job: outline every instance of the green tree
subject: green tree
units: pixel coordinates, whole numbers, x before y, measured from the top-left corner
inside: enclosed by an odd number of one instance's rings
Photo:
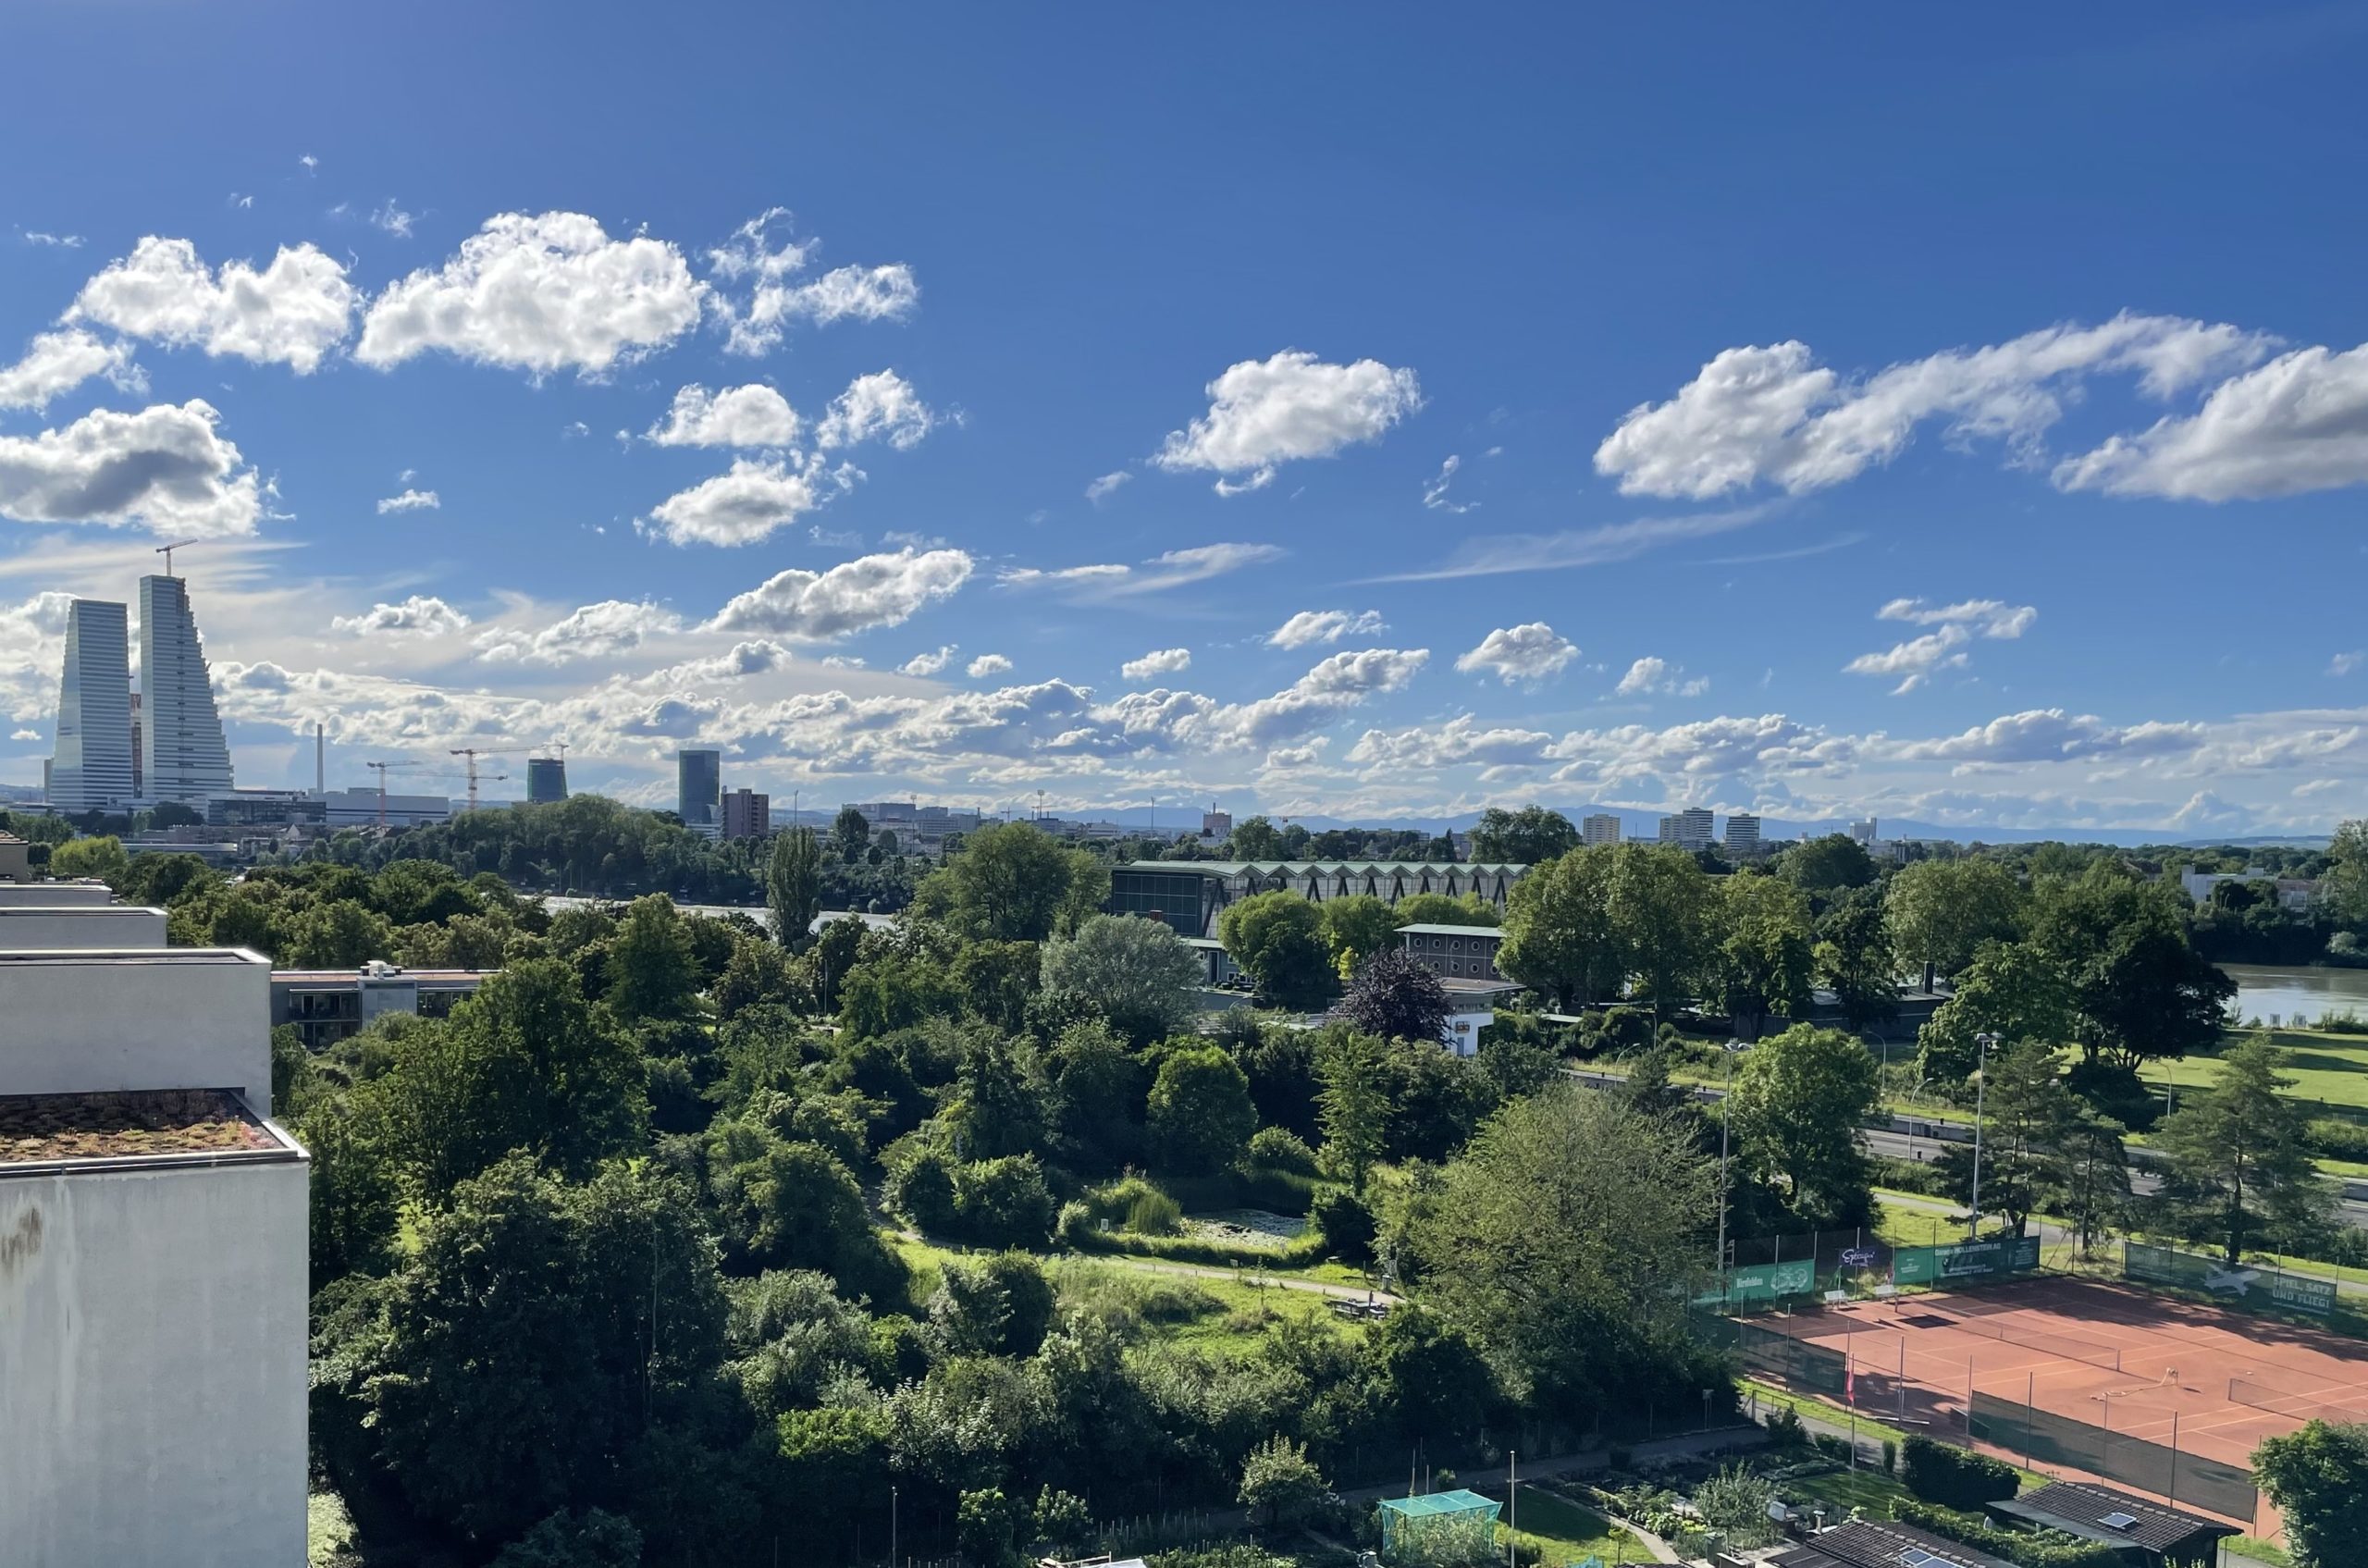
[[[2073,1094],[2058,1136],[2063,1213],[2074,1227],[2081,1253],[2087,1254],[2096,1241],[2118,1222],[2130,1202],[2131,1189],[2125,1126]]]
[[[1172,1051],[1163,1061],[1148,1099],[1146,1119],[1152,1152],[1160,1167],[1182,1174],[1202,1174],[1226,1168],[1239,1159],[1258,1121],[1246,1076],[1230,1056],[1215,1045]]]
[[[492,1568],[641,1568],[643,1536],[629,1518],[593,1507],[579,1516],[571,1511],[557,1512],[539,1522],[520,1538],[506,1545],[493,1560]]]
[[[1081,869],[1070,853],[1031,823],[988,823],[968,836],[922,884],[916,894],[916,906],[966,935],[1008,941],[1042,941],[1054,933],[1067,906],[1073,882]]]
[[[1327,901],[1319,907],[1324,938],[1332,957],[1335,971],[1344,980],[1349,979],[1364,960],[1394,945],[1401,919],[1388,902],[1367,894]]]
[[[2251,1456],[2253,1472],[2286,1522],[2287,1551],[2296,1568],[2347,1568],[2368,1561],[2368,1424],[2332,1424],[2313,1419],[2293,1433],[2263,1439]]]
[[[1881,895],[1870,887],[1855,889],[1832,900],[1819,920],[1814,957],[1816,981],[1834,992],[1846,1026],[1862,1031],[1893,1018],[1898,1010],[1897,964]]]
[[[1979,1195],[1984,1212],[2004,1216],[2017,1238],[2025,1235],[2029,1216],[2055,1204],[2066,1190],[2063,1142],[2078,1107],[2061,1079],[2062,1060],[2054,1047],[2034,1037],[2015,1040],[1990,1054],[1984,1078]],[[1972,1145],[1954,1144],[1943,1150],[1938,1163],[1948,1196],[1970,1205],[1974,1200]]]
[[[1514,812],[1493,807],[1484,810],[1472,831],[1470,857],[1474,863],[1503,862],[1536,866],[1559,858],[1580,846],[1580,835],[1565,815],[1533,803]]]
[[[1243,1463],[1238,1498],[1257,1524],[1274,1529],[1296,1528],[1328,1496],[1330,1489],[1319,1468],[1307,1455],[1305,1445],[1278,1434],[1252,1449]]]
[[[1616,845],[1606,894],[1609,920],[1641,994],[1651,1001],[1657,1027],[1670,1004],[1690,1000],[1713,949],[1709,880],[1693,857],[1676,849],[1638,844]]]
[[[783,946],[802,946],[821,904],[821,862],[818,838],[811,829],[798,826],[773,835],[765,872],[766,903],[771,911],[775,940]]]
[[[388,1072],[365,1086],[385,1114],[390,1146],[431,1194],[439,1194],[519,1149],[546,1168],[574,1177],[586,1174],[603,1158],[637,1148],[645,1136],[648,1112],[643,1063],[631,1039],[584,1002],[572,969],[561,960],[538,958],[488,978],[475,994],[458,1004],[441,1027],[424,1027],[405,1036]]]
[[[850,860],[861,855],[867,847],[870,835],[870,824],[862,813],[852,805],[843,806],[832,821],[832,836],[842,857]]]
[[[1036,943],[981,940],[966,944],[953,964],[949,980],[968,1011],[1001,1031],[1015,1033],[1025,1028],[1030,1003],[1039,989],[1042,953]]]
[[[1564,1009],[1617,995],[1628,968],[1627,957],[1610,913],[1610,884],[1614,855],[1610,846],[1577,850],[1536,866],[1510,889],[1497,962],[1499,971],[1549,996]]]
[[[1880,870],[1862,845],[1845,834],[1836,833],[1811,839],[1787,849],[1782,856],[1782,875],[1804,892],[1815,897],[1874,884]]]
[[[131,861],[119,838],[110,834],[75,839],[54,846],[49,861],[49,875],[60,879],[97,878],[114,886],[127,878]]]
[[[1069,1025],[1057,1038],[1046,1062],[1050,1090],[1047,1119],[1066,1148],[1060,1161],[1112,1171],[1141,1157],[1147,1084],[1144,1069],[1125,1041],[1100,1019]]]
[[[1885,895],[1885,911],[1897,956],[1908,965],[1930,964],[1941,977],[1954,976],[1971,963],[1983,942],[2015,940],[2020,933],[2026,899],[2012,872],[1993,859],[1968,858],[1918,861],[1904,868],[1892,878]]]
[[[1721,880],[1712,918],[1719,938],[1715,962],[1720,995],[1739,1036],[1757,1039],[1771,1012],[1790,1019],[1805,1019],[1813,1003],[1813,931],[1807,898],[1789,882],[1760,874],[1738,873]]]
[[[1204,976],[1201,957],[1166,923],[1132,917],[1096,914],[1083,922],[1070,938],[1055,938],[1045,946],[1041,974],[1045,992],[1076,997],[1092,1005],[1137,1044],[1166,1037],[1189,1024],[1197,1010],[1195,994]]]
[[[1230,858],[1241,861],[1273,862],[1287,859],[1288,854],[1281,833],[1265,816],[1252,817],[1233,826],[1226,845],[1226,854]]]
[[[700,981],[685,923],[668,895],[654,893],[635,900],[620,921],[608,954],[608,1001],[620,1018],[629,1021],[684,1019],[697,1013]]]
[[[1976,1036],[1989,1032],[2010,1043],[2033,1043],[2052,1047],[2073,1040],[2072,992],[2058,963],[2033,943],[1990,942],[1983,945],[1960,974],[1951,998],[1940,1005],[1918,1034],[1925,1079],[1951,1094],[1963,1093],[1979,1064],[1980,1048]]]
[[[1493,903],[1474,893],[1456,897],[1437,892],[1412,894],[1397,901],[1393,907],[1399,925],[1418,924],[1453,924],[1496,926],[1503,923],[1503,913]]]
[[[1322,1086],[1317,1099],[1326,1159],[1333,1169],[1346,1175],[1353,1190],[1363,1192],[1369,1172],[1385,1152],[1393,1107],[1385,1050],[1380,1040],[1344,1027],[1325,1030],[1316,1049],[1316,1070]]]
[[[1065,853],[1067,879],[1054,916],[1053,935],[1071,937],[1088,921],[1101,915],[1110,900],[1112,888],[1111,867],[1105,858],[1084,848],[1073,848]]]
[[[2323,1221],[2333,1202],[2309,1153],[2307,1111],[2283,1095],[2295,1080],[2280,1072],[2287,1058],[2266,1038],[2254,1036],[2224,1055],[2221,1074],[2208,1089],[2191,1093],[2180,1107],[2156,1126],[2154,1139],[2172,1163],[2165,1196],[2193,1217],[2196,1234],[2211,1236],[2232,1268],[2274,1229],[2302,1229]]]
[[[391,945],[391,930],[385,919],[357,900],[344,899],[313,906],[292,919],[278,957],[287,967],[302,969],[353,969],[387,955]]]
[[[745,1119],[718,1123],[707,1138],[709,1188],[738,1270],[811,1269],[829,1274],[848,1295],[886,1299],[902,1279],[903,1269],[874,1232],[860,1187],[838,1157],[816,1143],[788,1141],[759,1122]]]
[[[1280,1006],[1305,1008],[1318,1006],[1331,990],[1333,974],[1317,907],[1293,894],[1278,891],[1254,895],[1227,907],[1218,917],[1218,934],[1228,954],[1253,981],[1262,998]]]
[[[1820,1224],[1851,1223],[1864,1218],[1871,1204],[1865,1157],[1859,1147],[1858,1127],[1878,1098],[1878,1066],[1863,1043],[1846,1033],[1798,1024],[1763,1042],[1743,1057],[1725,1105],[1740,1168],[1782,1189],[1794,1214]]]
[[[986,1568],[1008,1568],[1018,1561],[1017,1542],[1020,1527],[1021,1507],[998,1488],[980,1488],[962,1491],[957,1502],[956,1542],[963,1555]]]
[[[1367,1342],[1384,1391],[1400,1433],[1417,1440],[1440,1432],[1467,1432],[1480,1429],[1497,1399],[1494,1379],[1485,1360],[1461,1330],[1437,1314],[1412,1303],[1396,1309],[1369,1335]]]
[[[1715,1170],[1683,1123],[1636,1113],[1611,1096],[1570,1085],[1558,1085],[1508,1105],[1445,1167],[1436,1191],[1409,1214],[1406,1231],[1426,1301],[1479,1350],[1508,1395],[1539,1409],[1571,1401],[1615,1403],[1654,1389],[1657,1374],[1675,1388],[1695,1388],[1683,1303],[1701,1270],[1704,1217],[1716,1210]]]

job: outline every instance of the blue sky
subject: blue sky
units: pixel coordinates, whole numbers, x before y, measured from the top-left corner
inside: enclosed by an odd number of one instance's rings
[[[364,759],[413,757],[429,781],[452,746],[569,742],[574,783],[662,801],[678,744],[723,746],[728,780],[822,801],[894,796],[1092,809],[1188,802],[1383,820],[1533,799],[1908,817],[1948,825],[2304,832],[2368,809],[2367,364],[2359,282],[2366,17],[2355,8],[2115,6],[1946,17],[1886,8],[1626,15],[1573,7],[1240,10],[418,6],[398,25],[294,6],[31,5],[0,19],[0,53],[21,63],[0,121],[0,780],[34,781],[49,747],[61,594],[129,598],[156,543],[179,537],[245,784],[309,782],[311,722],[329,726],[332,784],[364,782]]]

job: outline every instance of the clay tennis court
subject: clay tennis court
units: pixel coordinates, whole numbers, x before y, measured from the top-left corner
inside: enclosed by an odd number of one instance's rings
[[[2112,1454],[2124,1473],[2097,1478],[2165,1497],[2191,1468],[2202,1475],[2172,1501],[2254,1526],[2232,1498],[2224,1466],[2245,1472],[2254,1445],[2312,1420],[2368,1421],[2368,1344],[2323,1330],[2155,1294],[2121,1283],[2059,1276],[2020,1279],[1965,1292],[1904,1295],[1752,1319],[1756,1325],[1844,1357],[1846,1401],[1865,1414],[2023,1460],[2027,1443],[2034,1468],[2077,1470],[2066,1455]],[[2138,1485],[2128,1456],[2154,1457],[2153,1447],[2170,1456],[2161,1485]],[[2265,1528],[2274,1512],[2264,1500],[2256,1512]],[[2069,1441],[2029,1435],[2033,1424]]]

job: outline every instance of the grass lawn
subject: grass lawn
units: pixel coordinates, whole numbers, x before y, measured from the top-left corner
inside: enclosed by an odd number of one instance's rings
[[[2368,1037],[2286,1030],[2269,1031],[2275,1043],[2288,1055],[2285,1074],[2295,1080],[2287,1096],[2338,1109],[2368,1110]],[[2170,1084],[2175,1105],[2187,1090],[2206,1086],[2216,1080],[2222,1066],[2216,1057],[2197,1056],[2170,1062],[2147,1062],[2140,1070],[2143,1080],[2157,1090]]]
[[[1516,1532],[1500,1523],[1498,1535],[1500,1545],[1511,1537],[1539,1554],[1539,1561],[1548,1568],[1585,1562],[1591,1556],[1599,1557],[1607,1564],[1651,1562],[1650,1553],[1626,1529],[1612,1524],[1594,1511],[1537,1487],[1523,1486],[1518,1501],[1520,1529]]]

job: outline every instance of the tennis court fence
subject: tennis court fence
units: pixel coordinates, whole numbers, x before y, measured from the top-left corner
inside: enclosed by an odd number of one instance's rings
[[[2315,1419],[2335,1423],[2368,1423],[2368,1388],[2323,1388],[2304,1392],[2277,1389],[2256,1377],[2236,1377],[2229,1380],[2227,1397],[2231,1402],[2304,1421]]]
[[[2001,1342],[2029,1347],[2063,1358],[2116,1371],[2121,1370],[2121,1348],[2061,1331],[2033,1329],[2003,1321],[2003,1315],[1966,1315],[1955,1318],[1954,1327]]]
[[[1976,1389],[1972,1395],[1967,1428],[1974,1438],[2022,1458],[2029,1467],[2061,1466],[2125,1484],[2137,1489],[2249,1524],[2255,1518],[2259,1496],[2246,1469],[2181,1451],[2177,1448],[2116,1433],[2101,1426]]]

